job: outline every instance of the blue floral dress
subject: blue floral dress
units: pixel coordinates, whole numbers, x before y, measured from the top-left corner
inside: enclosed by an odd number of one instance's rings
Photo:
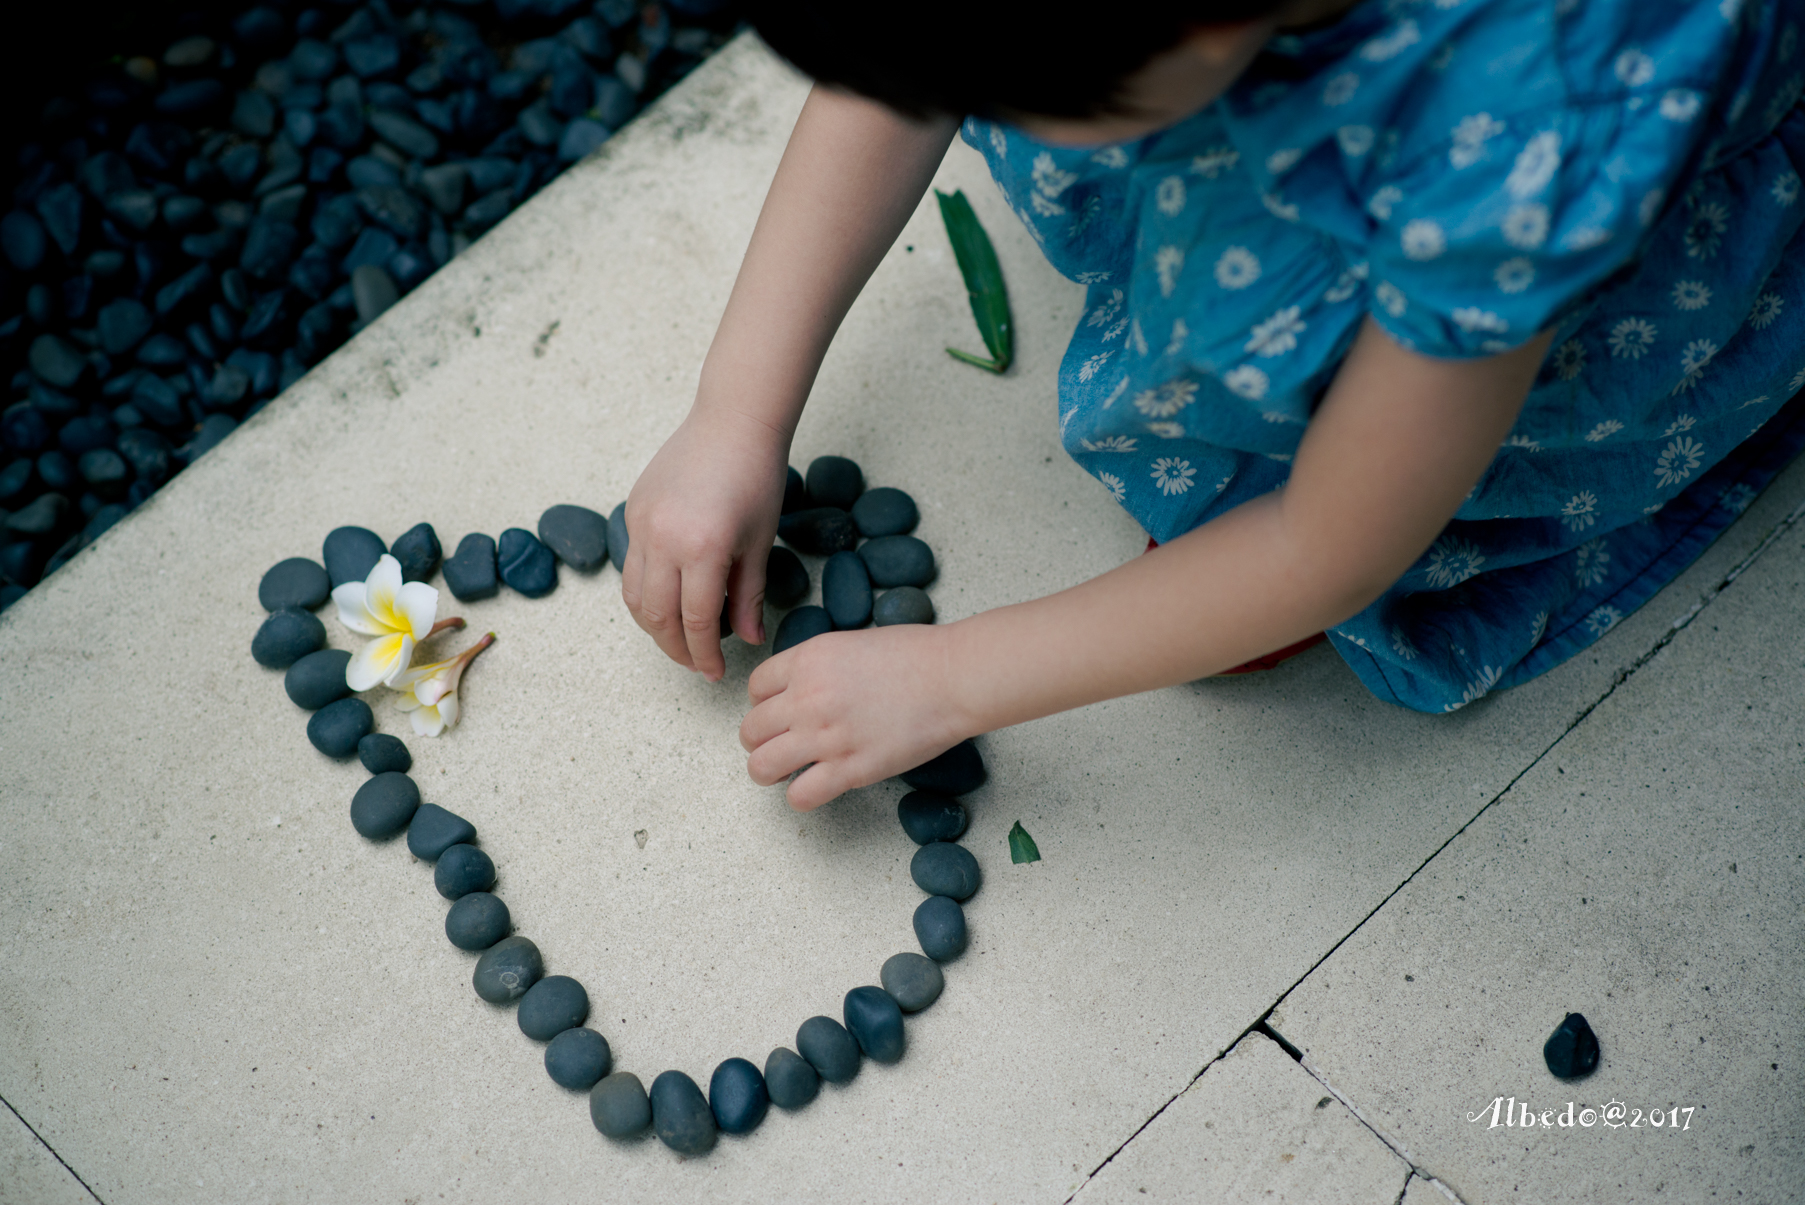
[[[1422,711],[1449,711],[1557,665],[1596,639],[1688,565],[1805,443],[1805,404],[1787,405],[1805,382],[1805,204],[1801,204],[1805,0],[1368,0],[1325,29],[1275,39],[1225,97],[1189,120],[1136,143],[1075,151],[1040,145],[1010,127],[968,120],[963,132],[1058,270],[1090,289],[1060,373],[1060,422],[1066,450],[1162,543],[1282,483],[1311,413],[1368,315],[1404,346],[1435,357],[1486,357],[1553,328],[1555,341],[1513,432],[1442,536],[1379,601],[1329,633],[1334,645],[1376,695]]]

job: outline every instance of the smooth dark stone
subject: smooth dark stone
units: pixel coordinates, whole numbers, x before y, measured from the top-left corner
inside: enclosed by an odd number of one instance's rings
[[[966,948],[967,928],[962,908],[958,902],[946,896],[931,896],[918,906],[913,916],[913,927],[924,954],[937,962],[945,962],[958,957]]]
[[[871,584],[863,562],[856,552],[841,552],[829,557],[823,568],[822,583],[822,600],[836,630],[860,629],[871,620],[873,602]]]
[[[25,587],[15,584],[9,584],[0,588],[0,613],[23,598],[29,592]]]
[[[888,626],[900,624],[932,624],[936,617],[932,602],[928,595],[918,587],[904,586],[888,590],[878,597],[873,608],[873,621],[875,626]]]
[[[118,275],[126,267],[126,258],[123,252],[113,249],[103,249],[91,252],[83,262],[83,270],[85,274],[99,280],[109,280]]]
[[[366,129],[363,113],[359,106],[345,103],[334,103],[316,117],[317,137],[330,145],[348,151],[355,148],[363,141]]]
[[[906,1045],[901,1011],[896,1001],[880,987],[860,986],[847,993],[843,1007],[846,1029],[854,1036],[865,1055],[880,1063],[894,1063],[902,1057]]]
[[[180,452],[186,462],[191,463],[220,443],[236,429],[237,423],[229,414],[215,414],[207,417],[200,425],[193,438]]]
[[[117,151],[103,150],[91,156],[82,163],[77,174],[81,182],[90,194],[97,199],[137,187],[136,177],[125,157]]]
[[[8,448],[18,452],[31,453],[42,449],[50,439],[50,427],[43,413],[27,401],[20,401],[7,406],[0,418],[0,435]]]
[[[202,403],[211,409],[227,409],[242,401],[250,389],[250,376],[242,370],[230,365],[220,364],[201,392]]]
[[[267,95],[259,90],[249,89],[238,93],[234,100],[230,122],[234,129],[252,138],[261,139],[270,137],[275,131],[277,114],[275,106]]]
[[[894,955],[883,964],[880,975],[883,989],[903,1012],[910,1013],[921,1011],[934,1003],[944,988],[944,976],[936,962],[918,953],[907,952]]]
[[[88,313],[94,294],[95,281],[84,273],[64,280],[61,291],[64,315],[73,322],[84,319]]]
[[[0,470],[0,504],[10,503],[23,493],[33,477],[33,462],[25,458],[20,458],[9,463],[4,470]]]
[[[437,266],[431,251],[417,240],[401,247],[388,261],[387,268],[399,291],[404,293],[410,291],[424,281]],[[437,231],[429,229],[426,236],[430,239]]]
[[[930,895],[945,896],[963,902],[977,891],[982,880],[977,859],[962,846],[946,842],[930,842],[920,848],[911,860],[910,874],[917,885]]]
[[[788,1110],[800,1108],[811,1102],[819,1092],[820,1076],[812,1064],[788,1048],[778,1046],[769,1054],[764,1070],[764,1077],[770,1102]]]
[[[864,479],[860,467],[849,459],[837,456],[817,457],[809,466],[805,478],[808,500],[811,507],[830,507],[849,511],[864,491]]]
[[[898,535],[881,537],[869,541],[859,548],[859,555],[864,559],[874,585],[885,588],[904,586],[924,587],[934,579],[936,569],[932,551],[924,542],[913,536]]]
[[[465,192],[469,174],[462,164],[448,163],[425,169],[420,174],[420,187],[437,211],[447,217],[453,217],[463,207]]]
[[[400,564],[405,582],[423,582],[428,580],[438,568],[442,557],[441,545],[431,524],[422,522],[398,537],[389,550]]]
[[[29,588],[39,582],[45,563],[45,557],[41,546],[32,542],[18,542],[0,547],[0,576],[11,583]]]
[[[109,445],[116,435],[111,420],[99,415],[89,414],[70,419],[59,431],[58,441],[63,451],[72,456],[80,456],[85,453]]]
[[[349,194],[341,194],[322,204],[315,212],[310,227],[315,239],[321,244],[335,250],[348,246],[364,227],[364,217],[355,197]]]
[[[582,17],[570,23],[558,36],[560,41],[572,47],[593,61],[604,63],[614,57],[615,48],[605,26],[593,17]]]
[[[763,1076],[755,1065],[745,1059],[736,1057],[725,1060],[717,1066],[711,1078],[708,1096],[710,1109],[720,1131],[732,1134],[748,1133],[760,1125],[768,1110],[770,1099]]]
[[[599,1033],[591,1029],[577,1027],[568,1029],[554,1037],[546,1049],[544,1063],[548,1075],[563,1088],[587,1092],[610,1072],[612,1065],[611,1051],[605,1038]]]
[[[919,523],[919,511],[913,499],[904,491],[890,487],[879,487],[864,492],[850,508],[850,513],[861,534],[868,539],[910,533]]]
[[[208,326],[213,337],[220,342],[230,345],[238,340],[240,332],[240,325],[237,314],[228,306],[222,302],[216,302],[208,307]]]
[[[402,739],[388,734],[372,733],[360,739],[357,756],[367,771],[374,775],[391,772],[406,773],[412,766],[411,754]]]
[[[531,533],[519,528],[510,528],[503,531],[499,542],[497,563],[501,580],[518,592],[530,598],[538,598],[550,593],[557,584],[556,561],[551,551]]]
[[[612,129],[618,129],[629,121],[638,107],[638,101],[632,89],[628,88],[618,77],[612,74],[604,74],[595,82],[596,100],[593,111],[602,123]]]
[[[300,236],[298,229],[290,224],[260,218],[253,221],[247,230],[237,266],[253,279],[266,282],[274,281],[285,273],[299,248]]]
[[[122,226],[138,234],[146,232],[158,219],[160,206],[155,194],[145,190],[130,190],[107,197],[103,204],[104,210]]]
[[[33,537],[47,535],[61,522],[66,512],[67,499],[61,491],[74,491],[76,480],[74,467],[68,456],[56,449],[41,454],[36,463],[39,478],[51,492],[43,495],[7,518],[7,529],[18,534]]]
[[[341,48],[346,64],[354,74],[363,78],[371,78],[394,71],[400,65],[401,53],[400,47],[394,38],[379,34],[373,37],[346,41]]]
[[[851,550],[857,545],[858,533],[847,511],[828,507],[815,507],[780,516],[778,535],[799,552],[824,556]]]
[[[716,1123],[702,1090],[682,1071],[666,1070],[654,1080],[649,1096],[655,1133],[667,1146],[681,1154],[702,1154],[713,1148],[717,1139]]]
[[[307,179],[312,184],[326,184],[332,181],[345,160],[344,155],[337,150],[327,147],[316,147],[309,153]]]
[[[912,788],[954,796],[966,794],[982,785],[987,775],[982,759],[972,740],[968,738],[925,763],[900,775],[903,781]]]
[[[171,85],[156,98],[155,109],[164,116],[192,118],[223,109],[229,94],[219,80],[200,79]]]
[[[164,222],[173,232],[186,233],[199,229],[207,220],[209,211],[206,202],[200,198],[185,194],[175,194],[166,198],[162,204]]]
[[[488,892],[476,892],[464,896],[455,902],[447,913],[444,924],[447,939],[457,948],[469,951],[487,950],[507,936],[511,923],[509,912],[504,902]]]
[[[510,183],[518,170],[518,165],[508,158],[484,157],[465,161],[462,166],[468,174],[471,190],[478,195],[485,195]]]
[[[278,351],[286,345],[290,336],[297,306],[296,295],[288,288],[277,288],[257,298],[250,308],[241,330],[241,336],[247,346],[268,351]]]
[[[484,230],[506,217],[513,207],[513,199],[510,191],[504,188],[492,192],[471,203],[464,211],[463,220],[474,230]]]
[[[308,195],[308,187],[302,183],[296,183],[285,187],[273,190],[262,196],[258,208],[259,217],[272,221],[295,225],[299,224]]]
[[[603,1078],[590,1092],[590,1115],[595,1128],[607,1137],[621,1139],[632,1137],[642,1133],[652,1122],[652,1110],[648,1096],[637,1076],[629,1072],[616,1072]]]
[[[929,791],[911,791],[899,801],[897,812],[899,823],[909,837],[920,846],[937,841],[956,841],[966,830],[969,817],[964,805],[954,798]]]
[[[528,143],[538,147],[548,148],[556,146],[562,134],[563,123],[551,109],[548,102],[542,99],[521,110],[517,120],[517,127]]]
[[[599,148],[611,136],[611,129],[598,122],[580,117],[566,125],[559,141],[557,151],[558,159],[564,163],[573,163],[584,158]]]
[[[180,342],[170,335],[159,333],[150,336],[137,349],[136,358],[140,363],[160,368],[169,368],[184,364],[187,352]]]
[[[860,1048],[855,1038],[838,1022],[824,1016],[815,1016],[804,1022],[797,1032],[797,1049],[824,1081],[832,1083],[847,1083],[857,1075],[860,1064]]]
[[[438,157],[440,146],[438,138],[426,127],[405,114],[385,109],[375,109],[368,116],[369,125],[377,136],[412,158],[430,160]]]
[[[813,605],[798,607],[788,613],[780,622],[772,647],[773,655],[783,652],[807,640],[833,630],[833,620],[824,608]]]
[[[366,154],[351,158],[346,166],[346,180],[355,189],[379,187],[401,187],[403,178],[397,168],[385,160]]]
[[[793,467],[786,467],[786,482],[781,514],[787,515],[807,508],[808,504],[804,479],[800,473]]]
[[[14,210],[0,220],[0,247],[14,267],[23,272],[29,272],[37,268],[44,258],[48,248],[48,237],[39,219],[25,211]]]
[[[241,144],[226,151],[219,156],[218,170],[228,184],[239,190],[249,188],[263,165],[263,150],[255,144]],[[200,182],[190,178],[189,183],[192,188]]]
[[[1546,1065],[1552,1074],[1561,1079],[1581,1078],[1596,1069],[1600,1056],[1600,1046],[1597,1038],[1586,1019],[1580,1013],[1569,1013],[1546,1041],[1543,1052]]]
[[[433,862],[447,849],[473,841],[476,835],[475,827],[468,821],[435,804],[425,803],[415,812],[408,829],[407,842],[410,853],[424,861]]]
[[[345,526],[333,530],[323,541],[323,561],[334,588],[351,581],[364,581],[387,549],[380,537],[366,529],[354,526]]]
[[[547,509],[538,520],[538,537],[560,560],[580,570],[594,569],[603,564],[608,555],[608,520],[600,514],[587,508],[570,504],[558,504]]]
[[[130,464],[137,482],[153,489],[165,482],[171,473],[173,452],[167,440],[155,432],[141,427],[135,427],[121,432],[117,444],[120,454]]]
[[[315,561],[302,557],[292,557],[277,563],[265,572],[258,589],[259,602],[270,612],[289,607],[312,610],[324,605],[330,595],[332,583],[325,569]]]
[[[124,459],[111,447],[89,450],[80,457],[77,467],[82,479],[93,493],[104,500],[122,495],[129,479],[130,471]]]
[[[590,1005],[586,991],[578,981],[568,976],[549,976],[532,985],[520,1002],[516,1021],[524,1035],[536,1041],[549,1041],[565,1030],[582,1025],[589,1015]]]
[[[342,698],[316,711],[306,724],[309,741],[326,756],[340,759],[349,758],[355,753],[358,742],[373,729],[374,717],[367,703],[357,698]]]
[[[417,237],[425,230],[427,221],[425,209],[420,202],[399,187],[381,186],[358,189],[356,195],[367,217],[405,238]]]
[[[787,548],[775,545],[767,556],[765,602],[780,610],[789,609],[802,601],[808,594],[810,583],[807,571],[796,554]]]
[[[445,561],[442,567],[446,586],[457,599],[467,602],[493,597],[498,591],[496,544],[489,536],[472,532],[461,540],[454,555]]]
[[[123,297],[102,307],[97,316],[97,327],[102,349],[110,356],[118,356],[130,351],[149,334],[152,326],[152,318],[148,310],[138,301]]]
[[[304,609],[282,609],[268,615],[253,638],[252,657],[266,668],[286,670],[303,657],[323,648],[326,643],[326,632],[321,620]]]
[[[68,389],[79,381],[88,365],[86,359],[74,345],[56,335],[47,333],[38,336],[31,345],[28,356],[31,369],[42,380],[59,389]]]
[[[381,840],[397,835],[406,829],[420,803],[420,793],[415,781],[403,773],[391,771],[374,775],[363,783],[354,794],[350,809],[352,825],[360,835],[373,840]]]
[[[346,679],[346,671],[352,655],[346,650],[324,649],[300,659],[291,666],[285,676],[284,687],[292,702],[305,709],[316,711],[352,694]]]
[[[444,897],[454,901],[473,892],[488,892],[494,887],[496,875],[493,862],[485,852],[467,844],[458,844],[445,849],[437,860],[434,875],[435,889]]]
[[[365,263],[355,267],[351,274],[352,295],[359,322],[366,325],[374,321],[399,300],[401,293],[398,285],[385,269],[374,264]]]
[[[47,190],[37,198],[35,209],[51,239],[66,256],[73,256],[79,243],[82,221],[83,199],[75,184],[63,183]]]
[[[615,507],[610,513],[608,521],[607,542],[609,558],[617,569],[624,569],[629,547],[629,536],[624,517],[625,501]]]
[[[521,998],[543,974],[543,962],[536,945],[525,937],[514,936],[505,938],[486,951],[476,963],[473,974],[473,987],[479,997],[490,1003],[505,1005]]]
[[[128,513],[126,507],[117,503],[104,506],[91,517],[80,533],[80,539],[83,546],[91,544],[101,535],[115,525]]]

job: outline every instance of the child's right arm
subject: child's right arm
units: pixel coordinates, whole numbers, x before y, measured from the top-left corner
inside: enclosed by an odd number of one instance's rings
[[[732,626],[748,642],[763,643],[764,562],[775,535],[791,439],[819,366],[839,322],[920,201],[957,128],[952,120],[912,123],[876,102],[817,86],[806,102],[778,168],[705,364],[692,410],[639,477],[626,504],[631,549],[621,570],[623,599],[639,624],[671,658],[715,681],[725,672],[717,632],[724,596],[730,601]]]

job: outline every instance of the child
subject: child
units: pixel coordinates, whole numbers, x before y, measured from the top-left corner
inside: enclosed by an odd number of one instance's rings
[[[751,15],[772,46],[818,79],[780,165],[687,416],[632,490],[623,596],[638,620],[676,661],[718,679],[721,599],[741,637],[761,642],[762,567],[777,524],[789,443],[835,325],[920,199],[958,124],[1055,266],[1090,291],[1060,374],[1058,419],[1066,448],[1162,546],[1073,590],[940,626],[831,633],[768,660],[754,674],[742,738],[756,782],[783,781],[799,809],[911,767],[965,737],[1066,709],[1213,674],[1327,629],[1335,647],[1376,695],[1424,711],[1449,711],[1558,665],[1642,603],[1695,558],[1805,442],[1805,289],[1799,166],[1805,155],[1803,0],[1324,0],[1132,3],[1078,20],[1021,0],[924,0],[900,7],[766,0]]]

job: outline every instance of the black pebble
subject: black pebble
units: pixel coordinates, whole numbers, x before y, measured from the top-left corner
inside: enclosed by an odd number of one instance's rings
[[[335,529],[326,538],[323,545],[323,560],[333,588],[351,581],[364,581],[387,549],[381,538],[371,531],[360,527],[347,526]]]
[[[371,733],[360,740],[357,751],[360,761],[372,775],[388,772],[406,773],[412,766],[411,755],[404,742],[395,736],[379,733]]]
[[[538,598],[549,594],[557,584],[556,561],[550,549],[529,532],[519,528],[510,528],[503,531],[499,541],[498,564],[501,579],[514,590],[529,598]]]
[[[618,1139],[633,1137],[641,1133],[652,1123],[652,1109],[646,1092],[637,1076],[629,1072],[617,1072],[604,1077],[590,1092],[590,1111],[592,1122],[597,1130],[606,1136]]]
[[[445,849],[438,858],[434,874],[435,889],[445,898],[454,901],[474,892],[489,892],[494,885],[496,876],[493,862],[485,852],[468,844],[458,844]]]
[[[800,1026],[797,1035],[797,1049],[823,1079],[831,1083],[845,1083],[854,1078],[859,1070],[860,1052],[857,1041],[840,1023],[823,1015],[809,1018]]]
[[[693,1080],[681,1071],[667,1070],[655,1078],[649,1096],[655,1133],[667,1146],[681,1154],[702,1154],[713,1148],[717,1138],[716,1124],[706,1098]]]
[[[498,592],[497,555],[495,541],[485,534],[473,533],[464,536],[452,557],[442,565],[446,586],[458,600],[468,602],[492,597]]]
[[[937,841],[955,841],[966,831],[969,817],[964,805],[951,797],[928,791],[911,791],[899,801],[897,812],[899,822],[907,835],[920,846]]]
[[[600,567],[608,557],[608,520],[597,512],[577,505],[561,504],[549,507],[538,520],[538,537],[561,561],[579,570],[588,570]]]
[[[258,594],[260,603],[270,612],[286,608],[317,609],[329,599],[332,584],[326,570],[316,562],[307,558],[295,557],[281,561],[266,572],[260,582]]]
[[[303,657],[320,649],[326,644],[326,633],[323,623],[308,611],[296,608],[276,610],[263,621],[253,639],[251,649],[253,657],[259,664],[272,669],[287,669]]]
[[[892,535],[870,540],[860,547],[859,554],[864,560],[873,584],[882,588],[905,586],[924,587],[935,577],[935,564],[932,552],[926,543],[911,535]]]
[[[786,515],[804,509],[808,506],[804,477],[793,467],[787,467],[784,496],[780,513]]]
[[[891,487],[881,487],[865,491],[849,511],[861,535],[868,539],[907,534],[913,531],[919,522],[919,511],[913,499],[904,491]]]
[[[399,562],[405,582],[423,582],[429,580],[439,567],[442,557],[442,546],[430,523],[421,522],[398,537],[389,551]]]
[[[833,622],[825,608],[810,605],[796,608],[785,615],[779,625],[772,647],[773,655],[780,653],[805,641],[833,630]]]
[[[307,733],[309,739],[319,751],[333,758],[350,758],[356,751],[358,742],[373,729],[374,717],[368,705],[359,698],[342,698],[321,708],[308,720]]]
[[[544,1062],[548,1075],[561,1086],[578,1091],[588,1091],[608,1074],[612,1065],[611,1050],[605,1038],[599,1033],[590,1029],[574,1027],[556,1035],[546,1049]]]
[[[721,1131],[732,1134],[744,1134],[753,1130],[762,1122],[768,1110],[770,1099],[764,1078],[756,1066],[747,1060],[735,1057],[721,1062],[712,1075],[708,1095],[710,1108],[716,1124]]]
[[[624,516],[625,501],[615,507],[608,517],[607,542],[608,556],[618,570],[623,569],[629,548],[629,538]]]
[[[468,821],[435,804],[421,804],[409,824],[407,843],[410,853],[426,862],[434,862],[446,849],[475,840],[476,828]]]
[[[405,774],[391,771],[373,775],[354,794],[350,810],[351,821],[357,832],[368,839],[379,840],[399,834],[408,826],[420,804],[420,792],[414,781]]]
[[[910,874],[917,885],[930,895],[945,896],[963,902],[978,890],[981,880],[979,866],[975,857],[964,847],[946,842],[932,842],[922,846],[911,860]]]
[[[904,1013],[919,1012],[934,1003],[944,988],[944,978],[938,964],[918,953],[907,952],[894,955],[884,963],[880,973],[880,981],[884,990]]]
[[[837,552],[852,550],[857,544],[858,534],[849,514],[843,510],[829,507],[816,507],[784,515],[779,519],[778,536],[798,551],[814,555],[831,555]]]
[[[808,501],[812,507],[833,507],[848,511],[864,491],[864,479],[860,467],[850,459],[831,455],[816,458],[809,466],[805,479]]]
[[[927,762],[900,775],[903,781],[913,788],[954,796],[968,793],[982,785],[986,778],[985,767],[973,741],[968,738]]]
[[[515,936],[498,941],[478,959],[473,974],[473,987],[479,997],[491,1003],[504,1005],[520,999],[543,974],[543,962],[536,945],[528,938]]]
[[[876,626],[889,626],[899,624],[933,624],[936,618],[933,604],[926,592],[917,587],[904,586],[891,589],[879,596],[873,607],[873,621]]]
[[[446,915],[444,925],[447,938],[457,948],[472,951],[487,950],[508,935],[511,922],[509,911],[503,900],[487,892],[473,892],[457,900]]]
[[[784,610],[792,608],[807,596],[810,583],[807,571],[796,554],[786,547],[774,546],[767,558],[765,602],[777,609]]]
[[[798,1109],[811,1102],[819,1092],[820,1075],[809,1062],[788,1048],[776,1047],[769,1056],[763,1072],[770,1101],[783,1109]]]
[[[590,1004],[586,991],[578,981],[568,976],[549,976],[532,985],[520,1002],[517,1019],[521,1031],[532,1040],[548,1041],[567,1029],[582,1025],[589,1015]]]
[[[285,676],[284,687],[292,702],[303,708],[316,711],[352,694],[345,676],[351,654],[346,650],[324,649],[301,658],[292,665]]]
[[[920,904],[913,915],[913,927],[924,954],[937,962],[944,962],[956,958],[964,951],[967,941],[967,928],[962,908],[958,902],[943,896],[932,896]]]
[[[1585,1076],[1596,1068],[1600,1057],[1600,1046],[1597,1038],[1586,1019],[1580,1013],[1569,1013],[1546,1041],[1543,1052],[1546,1064],[1552,1074],[1561,1079],[1572,1079]]]
[[[880,987],[862,986],[847,992],[843,1007],[846,1029],[854,1036],[865,1055],[880,1063],[894,1063],[902,1057],[905,1047],[904,1029],[901,1011],[896,1001]]]
[[[822,585],[823,604],[837,630],[849,630],[863,627],[871,618],[873,601],[870,581],[863,562],[856,552],[841,552],[829,558],[823,568]]]

